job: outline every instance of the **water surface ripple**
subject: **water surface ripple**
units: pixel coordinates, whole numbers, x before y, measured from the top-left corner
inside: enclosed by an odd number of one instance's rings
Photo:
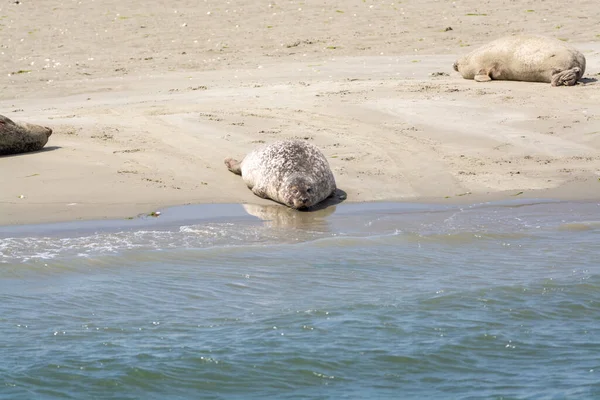
[[[261,398],[302,399],[447,399],[512,398],[535,399],[600,399],[600,223],[598,203],[538,203],[405,210],[394,206],[359,213],[340,206],[335,213],[301,221],[279,214],[268,220],[217,220],[151,228],[104,230],[77,235],[70,231],[25,235],[5,230],[0,246],[0,398],[238,399]],[[265,219],[266,210],[252,211]]]

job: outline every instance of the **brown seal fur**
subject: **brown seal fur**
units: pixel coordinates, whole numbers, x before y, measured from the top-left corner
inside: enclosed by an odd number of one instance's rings
[[[50,128],[34,124],[24,123],[16,123],[4,116],[0,115],[0,155],[5,155],[29,152],[42,149],[46,144],[52,132]]]
[[[573,86],[585,73],[586,61],[583,54],[569,45],[556,39],[538,35],[518,35],[502,37],[476,49],[455,62],[453,67],[466,79],[473,79],[479,82],[494,80],[505,80],[539,82],[547,82],[554,86]]]
[[[231,172],[241,175],[247,186],[259,197],[271,199],[295,209],[304,209],[317,204],[336,192],[336,184],[333,174],[325,157],[317,147],[305,141],[293,140],[284,140],[260,147],[247,154],[241,162],[228,158],[224,161]]]

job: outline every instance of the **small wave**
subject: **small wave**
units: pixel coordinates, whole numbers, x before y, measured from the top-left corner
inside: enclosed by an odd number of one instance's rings
[[[59,257],[84,257],[110,255],[115,255],[132,250],[203,249],[221,247],[290,244],[304,242],[313,240],[331,235],[331,233],[317,232],[306,230],[283,229],[271,228],[259,225],[242,225],[230,223],[215,223],[211,224],[182,226],[174,230],[150,230],[126,231],[111,233],[97,233],[86,236],[62,238],[58,237],[34,237],[8,238],[0,240],[0,263],[26,262],[33,260],[50,260]]]
[[[583,221],[579,222],[566,223],[558,226],[558,230],[563,231],[584,231],[595,230],[600,229],[600,221]]]
[[[390,242],[412,242],[459,246],[478,242],[506,244],[531,239],[548,238],[549,233],[554,234],[558,231],[596,231],[600,225],[600,221],[592,219],[598,209],[594,204],[574,205],[566,203],[522,206],[517,214],[514,207],[501,207],[497,206],[456,208],[430,211],[402,211],[328,214],[320,215],[291,213],[280,207],[274,209],[279,213],[259,214],[269,220],[262,221],[234,220],[163,226],[158,229],[141,228],[116,231],[98,231],[84,235],[75,234],[70,237],[53,236],[48,234],[44,236],[9,237],[0,240],[0,263],[13,263],[43,261],[64,257],[83,258],[108,255],[119,255],[129,251],[162,251],[172,249],[194,249],[227,248],[243,246],[265,246],[294,245],[302,243],[316,243],[317,247],[337,246],[352,247],[368,241]],[[564,221],[559,211],[569,210],[570,221]]]

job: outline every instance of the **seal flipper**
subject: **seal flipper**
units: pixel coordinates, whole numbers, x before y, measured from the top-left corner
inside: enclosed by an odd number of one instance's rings
[[[475,75],[474,80],[478,82],[488,82],[492,80],[492,79],[490,76],[490,71],[486,71],[485,69],[482,69]]]
[[[327,198],[332,198],[337,197],[339,198],[342,192],[338,193],[338,188],[336,187],[334,187],[332,191]]]
[[[229,170],[230,171],[235,174],[240,175],[242,174],[241,169],[241,162],[238,161],[232,158],[227,158],[223,161]]]
[[[553,69],[552,72],[551,82],[551,86],[572,86],[576,84],[578,80],[583,74],[581,68],[576,67],[566,70]]]

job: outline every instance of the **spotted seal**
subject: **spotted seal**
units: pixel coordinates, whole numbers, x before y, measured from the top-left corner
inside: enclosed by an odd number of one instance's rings
[[[241,162],[230,158],[225,159],[225,163],[230,171],[241,176],[248,187],[258,197],[271,199],[295,209],[305,209],[319,203],[336,192],[336,183],[328,162],[325,157],[317,147],[307,142],[298,140],[283,140],[257,148],[246,155]]]
[[[0,155],[7,155],[34,151],[42,149],[46,144],[52,132],[50,128],[34,124],[13,122],[12,120],[4,116],[0,115]]]
[[[499,38],[474,50],[456,61],[453,66],[465,79],[473,79],[478,82],[484,82],[494,80],[505,80],[539,82],[547,82],[554,86],[570,86],[575,85],[585,72],[586,62],[584,55],[574,48],[560,40],[538,35],[518,35]]]

